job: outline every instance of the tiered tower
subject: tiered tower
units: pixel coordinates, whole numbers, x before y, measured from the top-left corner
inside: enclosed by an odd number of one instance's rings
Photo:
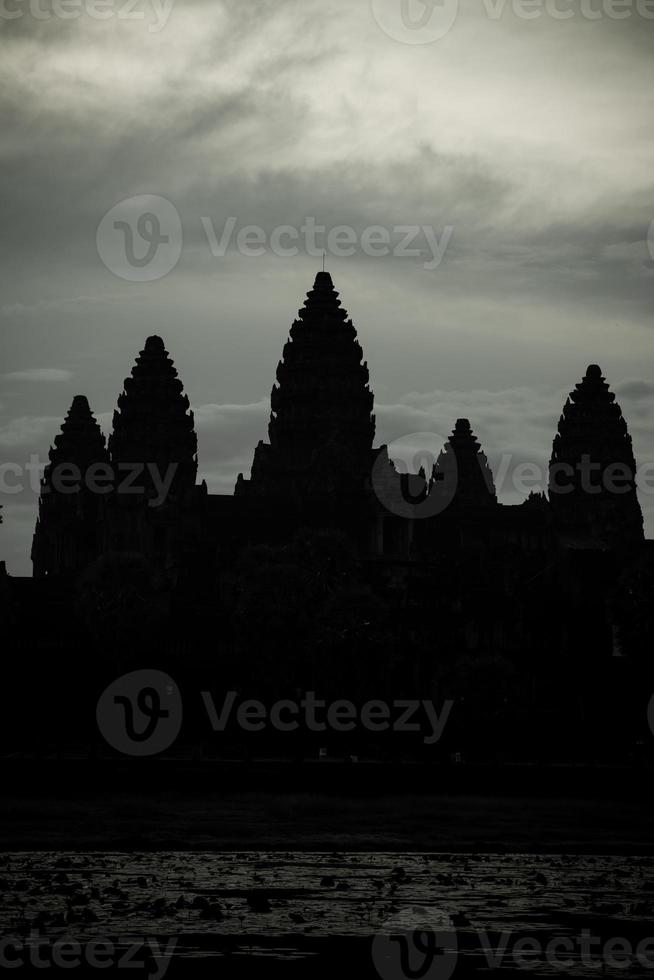
[[[86,396],[79,395],[74,398],[61,430],[49,452],[49,463],[44,471],[39,502],[39,512],[32,544],[32,558],[35,577],[73,572],[82,568],[96,556],[99,550],[101,506],[102,493],[111,488],[111,475],[104,437],[91,411]]]
[[[173,363],[160,337],[151,335],[140,353],[118,400],[118,408],[113,417],[113,431],[108,444],[115,477],[115,489],[107,509],[106,550],[132,550],[166,560],[179,542],[181,516],[193,505],[197,470],[197,439],[194,427],[194,417]]]
[[[492,472],[478,440],[472,431],[469,419],[458,419],[454,429],[436,463],[433,471],[431,491],[447,505],[451,503],[459,507],[477,508],[498,505]]]
[[[631,439],[621,410],[598,365],[590,365],[583,379],[569,396],[560,419],[550,464],[550,501],[560,537],[564,544],[583,547],[621,547],[636,544],[643,541],[643,518],[636,491],[636,468]]]
[[[115,468],[137,465],[157,468],[163,478],[169,467],[174,467],[173,494],[177,495],[194,486],[197,473],[197,439],[194,429],[194,417],[177,372],[160,336],[150,336],[138,357],[130,377],[125,379],[123,392],[118,399],[118,408],[113,417],[113,432],[109,439],[109,451]],[[144,470],[143,482],[149,486],[152,482]]]
[[[346,497],[361,493],[370,472],[372,443],[374,436],[373,395],[368,386],[369,374],[353,324],[341,304],[329,273],[320,272],[291,330],[277,369],[277,383],[272,389],[268,445],[262,442],[256,448],[250,481],[239,476],[236,493],[273,496],[299,504],[309,498]]]

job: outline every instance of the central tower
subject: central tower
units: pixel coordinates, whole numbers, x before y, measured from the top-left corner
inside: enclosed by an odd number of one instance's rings
[[[354,327],[340,301],[329,273],[319,271],[312,289],[292,326],[276,374],[277,382],[272,389],[269,443],[260,442],[255,452],[250,481],[239,478],[235,492],[281,497],[296,504],[323,496],[349,497],[361,493],[370,471],[372,445],[374,437],[373,394],[369,388],[369,374]]]

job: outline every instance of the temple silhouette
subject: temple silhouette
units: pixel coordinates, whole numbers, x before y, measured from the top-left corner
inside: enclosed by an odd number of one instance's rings
[[[198,477],[198,448],[192,409],[162,338],[149,336],[119,396],[111,433],[105,441],[85,395],[76,396],[48,455],[32,548],[33,579],[0,576],[0,591],[13,650],[10,689],[19,693],[27,685],[51,725],[50,693],[56,689],[80,732],[73,693],[133,667],[164,665],[194,686],[216,677],[263,698],[306,689],[359,699],[415,693],[455,699],[451,726],[435,752],[540,757],[630,757],[642,749],[651,681],[653,548],[645,538],[636,485],[636,464],[626,421],[598,365],[590,365],[566,402],[552,445],[549,494],[532,493],[520,506],[499,503],[490,466],[468,419],[453,420],[453,432],[430,471],[403,472],[375,442],[373,394],[357,333],[327,272],[319,272],[284,347],[272,392],[268,440],[255,447],[250,476],[239,475],[233,495],[212,495]],[[13,720],[28,740],[35,727]],[[55,727],[67,729],[60,710]]]

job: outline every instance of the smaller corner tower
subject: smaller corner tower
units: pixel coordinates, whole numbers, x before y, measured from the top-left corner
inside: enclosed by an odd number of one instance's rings
[[[643,543],[643,518],[636,490],[636,466],[631,439],[622,412],[598,365],[590,365],[584,377],[571,393],[563,409],[554,443],[550,464],[549,497],[559,538],[566,545],[574,547],[612,548],[619,549]]]
[[[33,573],[35,577],[72,573],[80,570],[97,556],[100,544],[101,495],[96,491],[103,478],[105,487],[112,477],[104,437],[84,395],[77,395],[74,399],[61,428],[49,452],[49,462],[45,469],[41,485],[38,516],[32,546]]]

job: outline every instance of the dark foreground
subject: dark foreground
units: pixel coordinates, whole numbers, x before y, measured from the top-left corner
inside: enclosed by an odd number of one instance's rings
[[[654,857],[624,859],[606,856],[483,854],[296,852],[249,851],[233,853],[128,853],[31,852],[0,855],[3,897],[0,921],[2,936],[12,938],[8,956],[17,963],[16,975],[47,969],[57,972],[58,956],[76,956],[91,970],[101,954],[104,974],[129,968],[151,976],[243,976],[328,977],[345,969],[350,976],[402,978],[429,976],[438,980],[473,975],[490,968],[497,977],[527,970],[535,976],[566,972],[572,976],[648,976],[654,964],[654,941],[641,945],[652,936]],[[399,953],[404,942],[409,956],[403,969]],[[420,973],[429,956],[436,972]],[[611,944],[620,939],[619,957]]]
[[[642,768],[504,767],[240,763],[51,759],[2,762],[4,791],[0,809],[0,896],[1,973],[10,965],[14,976],[94,976],[333,979],[339,975],[387,980],[522,976],[652,976],[654,917],[654,853],[648,770]],[[102,969],[92,960],[99,941],[104,941]]]

